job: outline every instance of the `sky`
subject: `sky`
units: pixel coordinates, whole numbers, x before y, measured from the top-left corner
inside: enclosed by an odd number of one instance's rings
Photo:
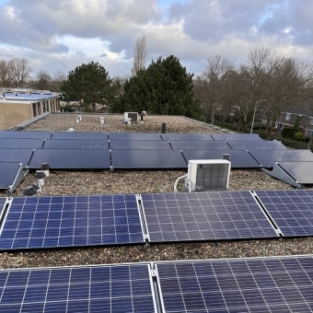
[[[34,77],[41,69],[52,75],[60,71],[67,75],[69,71],[82,64],[94,61],[105,67],[111,78],[118,76],[123,77],[130,77],[136,39],[145,36],[147,44],[147,66],[159,56],[166,57],[173,54],[180,59],[181,63],[188,71],[197,75],[202,73],[206,66],[208,58],[219,55],[239,64],[248,62],[248,54],[256,48],[265,47],[283,55],[313,61],[313,0],[87,0],[0,0],[0,60],[9,60],[13,58],[27,58]]]

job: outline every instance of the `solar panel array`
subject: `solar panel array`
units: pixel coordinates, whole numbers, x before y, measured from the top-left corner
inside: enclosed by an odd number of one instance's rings
[[[152,291],[151,278],[149,272],[149,265],[145,264],[138,265],[134,265],[96,266],[70,267],[6,270],[2,270],[0,274],[0,288],[1,292],[0,307],[0,311],[8,313],[25,312],[33,313],[52,312],[96,313],[103,312],[156,313],[155,309],[154,296]]]
[[[142,228],[136,199],[136,195],[100,195],[98,196],[70,196],[40,197],[30,198],[22,197],[14,198],[7,214],[5,222],[0,235],[0,250],[64,247],[119,244],[140,243],[144,243]]]
[[[159,277],[163,311],[168,313],[172,312],[179,313],[234,313],[251,312],[255,313],[308,312],[313,312],[313,256],[304,257],[284,257],[219,260],[212,260],[196,262],[172,262],[156,264]]]
[[[147,229],[150,242],[184,241],[240,239],[264,238],[279,237],[267,218],[249,191],[222,191],[220,192],[208,192],[165,194],[143,194],[142,199],[147,225]]]

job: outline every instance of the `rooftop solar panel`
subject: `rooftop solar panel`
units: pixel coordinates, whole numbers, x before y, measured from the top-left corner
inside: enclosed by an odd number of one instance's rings
[[[7,200],[8,199],[4,197],[0,197],[0,220],[2,219],[4,207]]]
[[[16,137],[13,141],[11,137],[10,139],[4,138],[0,138],[0,148],[6,148],[13,149],[17,148],[21,149],[25,148],[32,149],[38,148],[38,149],[42,148],[43,144],[43,139],[26,139],[28,138],[22,139],[16,139]]]
[[[252,150],[248,152],[263,166],[261,167],[266,167],[270,168],[273,167],[275,162],[300,162],[313,161],[313,152],[312,154],[310,150],[289,150],[283,149],[285,150]]]
[[[102,140],[106,140],[109,138],[108,137],[107,133],[97,132],[54,132],[51,139],[68,140],[66,139],[77,140],[81,140],[79,139],[86,140],[95,139]]]
[[[213,140],[211,135],[209,134],[187,134],[168,133],[164,134],[161,134],[163,140],[168,141],[181,141],[179,140],[186,141],[195,141],[200,140],[209,141]]]
[[[51,137],[51,133],[50,132],[32,131],[0,131],[0,138],[20,138],[39,139],[48,139]]]
[[[28,164],[32,155],[33,151],[32,149],[20,149],[16,148],[18,149],[0,149],[0,162],[15,163],[23,163],[23,167],[25,168]]]
[[[41,149],[35,151],[28,168],[35,169],[40,169],[43,163],[48,163],[51,169],[110,169],[110,155],[108,150],[94,150],[72,149]]]
[[[143,235],[136,197],[135,195],[100,195],[98,196],[58,196],[56,197],[14,198],[9,210],[3,227],[0,236],[0,250],[45,248],[84,246],[140,243],[144,242]]]
[[[263,139],[257,134],[212,134],[213,139],[216,140],[230,141],[235,140],[243,140],[248,141],[246,140],[251,140],[256,141],[254,140],[262,141]]]
[[[151,242],[184,241],[207,240],[242,239],[278,237],[277,234],[249,191],[225,191],[221,192],[208,192],[165,194],[142,194],[142,201],[146,218],[148,233]]]
[[[2,270],[0,276],[1,299],[0,300],[0,311],[5,313],[22,312],[34,313],[51,312],[95,313],[106,312],[152,313],[156,312],[148,264],[141,264],[139,265],[90,266],[74,267],[39,268],[35,269],[18,269]]]
[[[180,140],[182,141],[173,141],[172,140],[171,145],[174,150],[231,150],[231,148],[226,142],[220,141],[204,141],[206,140],[192,141],[193,140],[186,141]]]
[[[46,140],[43,148],[48,149],[76,149],[91,150],[95,150],[108,149],[109,148],[107,140],[89,139],[80,139],[72,140],[74,139],[61,140],[55,139],[57,140]]]
[[[150,140],[152,141],[140,140],[137,141],[133,140],[111,140],[110,143],[110,148],[116,150],[167,150],[171,150],[171,147],[169,143],[164,141]]]
[[[162,140],[160,134],[154,133],[110,133],[109,135],[109,139],[112,140],[138,140],[136,141],[143,140]]]
[[[257,191],[256,193],[263,205],[279,228],[284,237],[307,236],[313,236],[313,190],[276,190],[270,191]]]
[[[259,168],[260,164],[245,150],[228,150],[183,150],[182,152],[187,162],[190,160],[195,160],[218,159],[223,159],[223,154],[229,154],[230,156],[231,168]]]
[[[188,262],[173,262],[157,264],[156,266],[160,282],[161,296],[163,303],[163,312],[188,313],[231,313],[253,312],[254,313],[313,312],[313,295],[312,291],[313,271],[313,259],[311,255],[301,257],[286,257],[216,260]]]
[[[0,189],[7,189],[12,185],[20,167],[19,164],[20,163],[14,163],[0,162]]]
[[[187,169],[187,164],[179,150],[112,150],[112,165],[114,169]]]
[[[232,140],[228,142],[228,143],[232,149],[237,150],[237,149],[252,150],[263,150],[282,149],[288,149],[279,141],[271,141],[251,140],[238,140],[240,141],[234,140]]]
[[[280,166],[292,177],[298,182],[301,184],[313,184],[313,162],[279,162],[279,166]]]

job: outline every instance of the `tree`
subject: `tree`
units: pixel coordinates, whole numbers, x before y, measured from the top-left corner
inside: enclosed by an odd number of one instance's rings
[[[17,88],[21,88],[25,87],[25,85],[30,77],[31,69],[28,64],[28,60],[24,58],[20,59],[15,57],[12,61],[11,68],[12,76],[12,80]]]
[[[146,61],[146,56],[147,52],[146,47],[146,40],[145,36],[142,37],[137,39],[134,51],[134,54],[133,67],[131,71],[131,72],[133,76],[136,76],[139,71],[143,69],[144,69]]]
[[[10,61],[0,60],[0,86],[5,87],[11,87],[12,81],[12,75],[11,71],[12,67],[12,61]]]
[[[193,91],[193,74],[187,73],[186,69],[180,64],[179,59],[174,56],[170,56],[164,59],[160,57],[155,61],[153,61],[147,69],[142,69],[134,76],[125,82],[124,90],[124,94],[119,97],[114,107],[114,111],[118,112],[131,111],[139,112],[145,110],[155,114],[178,115],[183,115],[191,117],[200,117],[200,107],[199,102],[195,99]]]
[[[103,66],[102,66],[97,62],[91,62],[87,64],[83,64],[77,67],[76,67],[74,71],[70,71],[67,79],[61,88],[65,95],[65,101],[78,101],[85,112],[86,111],[95,111],[97,104],[109,105],[111,100],[112,100],[113,94],[111,86],[112,81],[109,77],[108,73]]]
[[[50,86],[52,79],[52,77],[45,71],[39,71],[37,75],[36,79],[33,83],[33,88],[40,90],[50,90]]]
[[[60,71],[58,71],[54,76],[51,83],[51,91],[53,91],[57,92],[61,91],[61,88],[63,84],[66,80],[66,77],[64,73]]]

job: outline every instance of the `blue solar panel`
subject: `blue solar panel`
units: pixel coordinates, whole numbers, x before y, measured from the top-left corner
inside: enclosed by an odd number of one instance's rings
[[[163,302],[163,312],[188,313],[252,313],[313,312],[313,295],[312,291],[313,271],[313,259],[311,255],[301,257],[286,257],[216,260],[188,262],[170,262],[155,265],[159,275],[161,295]]]
[[[313,190],[273,190],[271,191],[256,191],[257,195],[270,215],[281,231],[284,237],[305,236],[313,236]]]
[[[165,194],[142,194],[142,201],[146,218],[149,237],[151,242],[204,240],[244,239],[255,238],[262,238],[279,237],[249,191],[224,191],[222,192],[208,192]]]
[[[138,140],[136,141],[143,140],[162,140],[160,134],[154,133],[110,133],[109,135],[109,139],[112,140],[125,140],[123,141],[130,140]]]
[[[0,220],[2,219],[4,207],[7,200],[8,199],[4,197],[0,197]]]
[[[93,150],[107,149],[109,148],[107,140],[85,139],[79,139],[75,140],[69,139],[67,140],[46,140],[44,144],[44,148],[47,149],[74,149]]]
[[[113,150],[165,150],[171,150],[171,147],[169,143],[164,141],[150,140],[152,141],[138,140],[139,141],[133,140],[127,140],[129,141],[123,140],[111,140],[110,143],[110,148]]]
[[[103,196],[68,196],[24,198],[25,197],[14,198],[3,227],[0,237],[0,250],[43,248],[121,244],[138,243],[144,242],[140,218],[136,199],[136,195],[117,195],[111,196],[107,195]]]
[[[33,149],[38,148],[42,148],[43,144],[43,140],[41,139],[26,139],[28,138],[22,139],[17,139],[15,138],[14,140],[5,138],[0,138],[0,148],[7,148],[14,149],[18,148],[21,149],[26,148]]]
[[[44,163],[48,163],[51,169],[110,169],[110,155],[108,150],[103,150],[63,149],[41,149],[35,151],[28,168],[35,169],[40,169],[43,162]]]
[[[256,140],[262,141],[263,139],[257,134],[212,134],[213,139],[216,140],[230,141],[235,140],[251,140],[255,141]]]
[[[195,141],[200,140],[209,141],[213,140],[211,135],[209,134],[189,134],[171,133],[165,133],[167,134],[162,134],[162,139],[166,141],[181,141],[179,140],[186,141]]]
[[[25,168],[28,164],[32,155],[33,151],[32,149],[0,149],[0,162],[15,163],[23,163],[23,167]]]
[[[279,162],[279,166],[283,168],[286,172],[298,182],[301,184],[313,184],[313,162]]]
[[[31,131],[0,131],[0,138],[20,138],[39,139],[48,139],[51,137],[51,133],[49,132]]]
[[[54,312],[93,313],[110,312],[147,313],[155,313],[156,309],[148,265],[146,264],[138,265],[93,266],[71,267],[42,268],[34,269],[18,269],[2,270],[0,274],[0,287],[1,291],[0,308],[0,312],[10,313],[23,312],[31,313]]]
[[[8,189],[12,184],[17,174],[19,167],[20,169],[19,163],[14,163],[0,162],[0,189]]]
[[[236,141],[238,140],[233,140],[228,142],[231,148],[235,150],[239,149],[250,150],[263,150],[282,149],[288,149],[279,141],[271,141],[251,140],[242,140]]]
[[[179,150],[112,150],[112,165],[114,169],[187,169],[187,164]]]
[[[225,142],[221,141],[207,141],[203,140],[195,141],[189,140],[191,141],[180,141],[176,140],[178,141],[172,141],[171,144],[172,148],[176,150],[231,150],[230,146]]]
[[[184,156],[187,161],[191,160],[195,160],[218,159],[223,159],[223,154],[229,154],[230,156],[231,168],[260,168],[260,164],[245,150],[234,150],[228,149],[230,150],[182,150]]]
[[[109,138],[108,137],[107,133],[95,132],[54,132],[52,135],[52,139],[66,140],[69,139],[74,140],[85,139],[89,140],[91,139],[106,140]]]

